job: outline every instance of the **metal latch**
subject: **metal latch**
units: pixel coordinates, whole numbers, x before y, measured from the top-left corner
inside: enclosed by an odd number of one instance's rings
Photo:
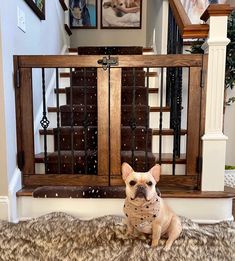
[[[108,57],[103,57],[103,59],[98,60],[98,64],[102,64],[103,69],[106,70],[112,65],[116,65],[117,67],[118,63],[118,57],[112,57],[106,58]]]

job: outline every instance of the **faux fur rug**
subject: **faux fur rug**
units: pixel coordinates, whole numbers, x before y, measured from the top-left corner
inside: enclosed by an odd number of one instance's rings
[[[136,239],[131,239],[126,236],[126,227],[122,223],[122,217],[108,216],[87,221],[82,221],[69,215],[62,213],[52,213],[36,219],[16,224],[0,221],[0,261],[11,261],[15,260],[26,261],[71,261],[75,260],[84,261],[112,261],[116,260],[125,261],[146,261],[150,260],[191,261],[208,261],[206,260],[221,261],[226,260],[231,261],[235,261],[235,222],[225,222],[214,225],[208,225],[200,226],[187,219],[182,218],[183,230],[181,236],[173,244],[172,249],[168,252],[164,252],[163,247],[166,240],[162,239],[158,247],[154,248],[149,247],[150,240],[143,241]]]

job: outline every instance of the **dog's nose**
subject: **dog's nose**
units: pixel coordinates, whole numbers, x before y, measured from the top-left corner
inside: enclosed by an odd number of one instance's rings
[[[146,190],[144,186],[141,185],[137,186],[136,193],[136,195],[134,196],[142,198],[145,197],[146,199]]]

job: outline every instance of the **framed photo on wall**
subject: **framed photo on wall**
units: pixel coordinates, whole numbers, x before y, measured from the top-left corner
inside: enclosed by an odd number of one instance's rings
[[[39,18],[41,20],[45,20],[45,0],[25,0],[25,1],[30,7]]]
[[[104,29],[141,29],[142,17],[142,0],[101,0],[101,28]]]
[[[97,0],[69,0],[69,10],[70,28],[75,29],[90,29],[97,28]]]

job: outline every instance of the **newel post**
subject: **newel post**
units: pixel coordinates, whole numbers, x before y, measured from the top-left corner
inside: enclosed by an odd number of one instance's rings
[[[223,116],[225,75],[226,47],[230,41],[227,37],[227,19],[232,9],[229,5],[219,5],[215,4],[208,7],[200,18],[209,24],[209,35],[202,47],[208,55],[208,63],[207,80],[205,118],[205,132],[202,138],[202,153],[203,163],[202,170],[201,191],[224,191],[224,174],[225,162],[226,142],[227,138],[223,133]]]

